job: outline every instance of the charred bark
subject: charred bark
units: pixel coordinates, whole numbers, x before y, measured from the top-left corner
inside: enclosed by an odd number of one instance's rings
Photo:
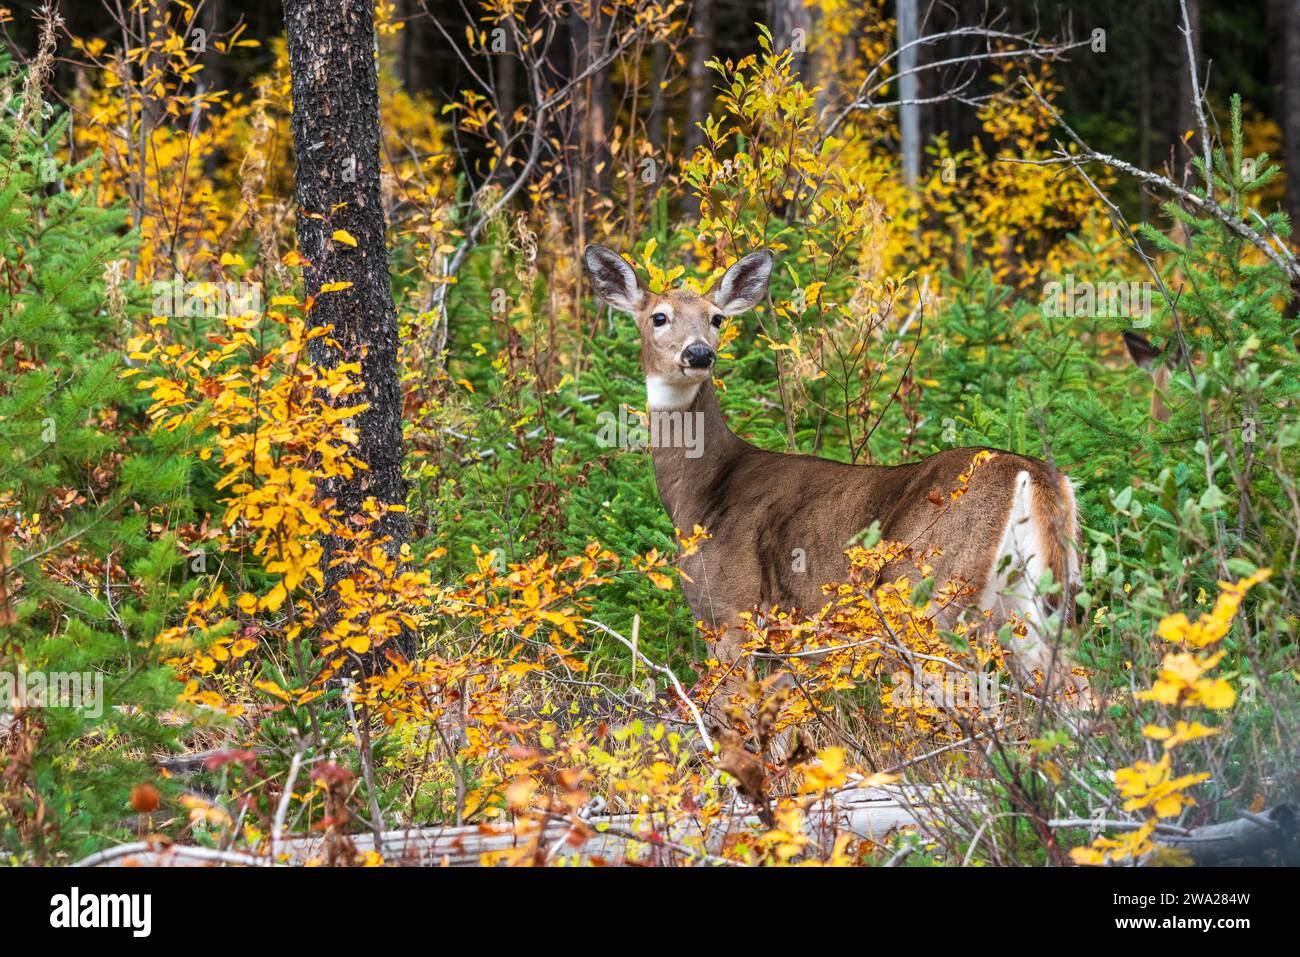
[[[317,367],[330,368],[341,362],[359,362],[363,391],[342,401],[369,403],[357,422],[359,437],[356,455],[367,466],[350,478],[328,478],[321,490],[345,519],[362,513],[363,502],[370,496],[387,505],[406,505],[407,487],[403,474],[402,394],[397,370],[397,322],[390,284],[385,218],[380,195],[380,129],[373,0],[284,0],[293,97],[292,124],[297,160],[297,234],[300,251],[311,263],[305,270],[305,295],[316,298],[312,315],[316,325],[332,325],[337,348],[321,338],[312,341],[310,359]],[[405,512],[389,512],[380,520],[374,534],[388,538],[385,548],[394,555],[409,538]],[[330,558],[340,543],[326,538],[323,571],[331,589],[346,573],[346,567],[330,568]],[[319,295],[325,283],[349,282],[350,288]],[[356,240],[355,247],[332,238],[341,229]]]

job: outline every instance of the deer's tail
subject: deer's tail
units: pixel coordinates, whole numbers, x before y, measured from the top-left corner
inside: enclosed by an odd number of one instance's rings
[[[1063,587],[1050,602],[1059,609],[1063,603],[1070,602],[1075,588],[1081,584],[1080,555],[1080,525],[1074,485],[1065,475],[1050,467],[1039,472],[1021,472],[1018,478],[1017,496],[1022,495],[1021,484],[1026,485],[1038,544],[1043,562],[1052,572],[1053,580]]]

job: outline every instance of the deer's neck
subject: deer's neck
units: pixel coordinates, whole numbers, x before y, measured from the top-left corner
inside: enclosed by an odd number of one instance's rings
[[[692,396],[687,390],[673,390],[651,379],[648,383],[648,409],[654,470],[661,499],[675,526],[688,534],[696,523],[701,524],[712,510],[711,501],[719,477],[728,471],[735,458],[749,446],[729,429],[722,414],[712,380],[705,380],[697,385]]]

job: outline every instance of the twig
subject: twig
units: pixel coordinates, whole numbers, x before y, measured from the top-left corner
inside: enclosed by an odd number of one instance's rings
[[[1199,80],[1192,33],[1186,0],[1179,0],[1183,24],[1181,31],[1184,36],[1190,79],[1190,92],[1196,112],[1201,139],[1204,166],[1203,173],[1205,179],[1207,199],[1213,195],[1212,149],[1208,131]]]
[[[1137,830],[1145,826],[1147,822],[1105,819],[1083,818],[1068,818],[1066,819],[1050,819],[1047,823],[1050,828],[1064,828],[1083,827],[1095,829],[1100,828],[1112,828],[1122,830]],[[1173,835],[1181,837],[1189,837],[1193,834],[1191,830],[1173,825],[1157,824],[1154,832]]]
[[[1007,722],[1000,722],[995,726],[978,732],[967,737],[898,763],[886,769],[881,773],[895,773],[928,759],[975,742],[980,738],[993,734],[1005,729]]]
[[[1095,162],[1127,175],[1145,185],[1158,187],[1174,197],[1214,218],[1227,228],[1256,247],[1280,269],[1292,284],[1300,285],[1300,262],[1290,250],[1277,248],[1258,232],[1223,208],[1212,196],[1200,197],[1163,176],[1140,168],[1109,155],[1098,152],[1086,143],[1027,79],[1021,79],[1040,104],[1081,151],[1077,154],[1070,154],[1062,149],[1052,159],[1025,159],[1010,157],[999,157],[1000,161],[1030,165],[1062,165],[1070,167],[1081,167],[1088,162]]]
[[[653,670],[669,678],[678,697],[688,708],[703,742],[711,754],[713,750],[713,742],[707,731],[700,711],[687,694],[674,672],[670,669],[651,660],[633,646],[631,641],[602,623],[591,619],[583,619],[584,623],[592,626],[617,639],[632,651],[636,657]]]
[[[277,859],[280,852],[283,831],[296,778],[300,770],[306,746],[306,742],[300,742],[298,747],[291,761],[284,789],[280,798],[272,827],[271,856],[273,860]]]
[[[351,694],[355,683],[349,678],[344,681],[344,700],[350,724],[358,749],[367,790],[372,818],[371,824],[376,842],[376,849],[382,856],[384,848],[380,837],[384,829],[381,809],[379,808],[372,769],[372,757],[369,741],[368,726],[366,740],[363,740],[356,716]]]
[[[986,26],[967,26],[920,37],[898,47],[880,59],[860,85],[851,102],[840,110],[828,125],[822,137],[822,142],[828,139],[852,112],[862,110],[880,110],[908,104],[902,100],[885,103],[876,102],[872,97],[902,76],[954,65],[1026,56],[1043,59],[1090,44],[1090,40],[1046,44],[1040,43],[1031,36],[992,29]],[[990,48],[960,57],[923,63],[878,80],[883,69],[892,61],[913,48],[955,38],[976,38],[988,41],[1016,41],[1025,44],[1025,48],[997,49]],[[972,81],[966,80],[936,96],[915,100],[919,104],[953,99],[962,100],[960,94]]]
[[[274,860],[240,852],[219,850],[186,845],[173,845],[161,846],[158,842],[140,841],[105,849],[90,855],[74,863],[72,867],[95,867],[131,855],[145,853],[155,853],[160,855],[170,855],[200,861],[263,867],[276,865]]]
[[[902,848],[890,857],[884,864],[885,867],[894,867],[906,860],[915,850],[914,846],[909,845]]]

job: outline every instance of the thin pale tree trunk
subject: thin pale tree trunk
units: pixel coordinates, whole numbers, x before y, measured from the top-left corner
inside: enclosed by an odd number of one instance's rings
[[[899,80],[897,86],[898,94],[901,104],[899,108],[900,148],[904,183],[910,187],[915,187],[919,179],[921,158],[921,136],[919,107],[913,101],[917,99],[918,79],[915,70],[918,64],[917,45],[910,46],[918,37],[918,0],[897,0],[897,40],[900,53],[897,59]]]

